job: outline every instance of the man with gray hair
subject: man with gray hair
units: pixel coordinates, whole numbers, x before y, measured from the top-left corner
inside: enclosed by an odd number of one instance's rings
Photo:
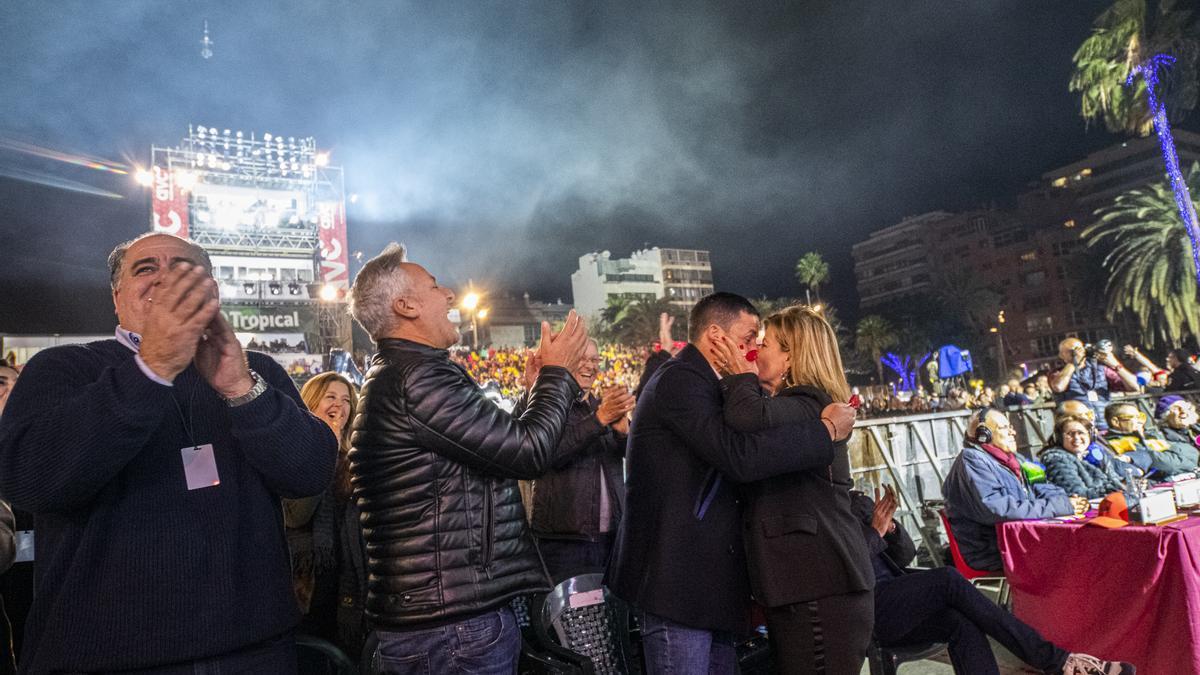
[[[362,267],[351,289],[351,313],[377,344],[378,352],[370,363],[352,433],[351,470],[368,552],[368,594],[365,611],[380,641],[374,657],[375,673],[515,673],[521,642],[509,601],[516,597],[549,589],[548,578],[525,520],[517,479],[534,479],[562,459],[559,442],[571,404],[581,393],[574,374],[587,342],[585,326],[573,311],[557,335],[544,322],[538,356],[541,366],[523,412],[516,418],[497,407],[462,368],[450,360],[447,349],[458,341],[458,331],[447,315],[456,296],[419,265],[406,261],[404,248],[394,243]]]
[[[0,420],[0,493],[37,518],[35,546],[36,584],[21,657],[21,672],[295,673],[296,655],[292,634],[300,618],[292,590],[280,499],[319,495],[332,479],[338,443],[326,424],[309,413],[284,370],[266,355],[244,351],[219,309],[216,281],[209,275],[207,254],[192,242],[167,234],[150,234],[118,247],[110,257],[112,292],[118,323],[114,339],[42,350],[28,362]]]

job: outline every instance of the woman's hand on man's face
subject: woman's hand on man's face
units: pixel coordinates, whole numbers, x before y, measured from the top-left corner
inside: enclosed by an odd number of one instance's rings
[[[732,375],[749,373],[758,374],[758,370],[756,364],[747,360],[745,355],[729,337],[722,333],[713,343],[713,351],[718,370],[724,375]]]

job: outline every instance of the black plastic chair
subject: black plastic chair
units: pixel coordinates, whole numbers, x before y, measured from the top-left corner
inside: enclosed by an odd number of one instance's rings
[[[309,635],[300,634],[296,636],[295,640],[297,648],[298,672],[302,675],[358,675],[359,671],[357,667],[338,647],[323,639]]]
[[[868,648],[868,662],[871,675],[896,675],[900,665],[904,663],[925,660],[941,654],[948,646],[944,643],[936,643],[920,645],[908,645],[893,647],[884,647],[873,639]]]
[[[630,656],[632,651],[629,635],[629,611],[627,606],[603,587],[603,573],[593,572],[570,577],[557,584],[548,594],[532,596],[529,613],[533,652],[547,656],[552,660],[561,663],[565,669],[551,672],[574,672],[613,675],[639,672]]]
[[[544,600],[544,594],[537,594],[530,596],[519,596],[510,603],[522,636],[522,648],[518,664],[518,675],[582,675],[594,672],[590,659],[566,649],[555,643],[545,643],[539,638],[531,617],[531,606],[540,607]]]

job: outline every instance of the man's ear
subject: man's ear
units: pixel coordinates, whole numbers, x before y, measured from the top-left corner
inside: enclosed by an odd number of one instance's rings
[[[392,303],[392,310],[398,316],[408,319],[417,319],[420,315],[420,311],[418,306],[413,303],[412,299],[406,296],[401,296],[394,299]]]

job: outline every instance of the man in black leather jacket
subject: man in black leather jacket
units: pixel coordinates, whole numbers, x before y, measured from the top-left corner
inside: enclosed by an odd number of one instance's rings
[[[573,311],[556,336],[544,323],[539,356],[542,366],[523,414],[515,418],[494,405],[461,367],[450,361],[446,349],[458,340],[458,331],[447,317],[455,294],[442,286],[421,266],[404,261],[404,248],[394,243],[362,268],[351,291],[351,313],[379,346],[364,382],[359,410],[352,427],[351,471],[368,553],[368,593],[365,612],[379,639],[373,672],[393,673],[515,672],[521,640],[508,602],[515,597],[549,588],[548,579],[527,526],[516,479],[535,479],[558,460],[559,441],[571,402],[580,392],[570,369],[577,367],[586,342],[586,330]]]
[[[530,520],[543,560],[552,579],[557,581],[570,575],[605,568],[623,509],[625,493],[623,463],[630,420],[625,416],[634,407],[634,396],[619,385],[608,387],[601,397],[592,392],[601,359],[596,341],[590,340],[576,377],[584,392],[573,402],[560,443],[563,459],[533,482]],[[514,412],[524,410],[528,400],[523,395]],[[533,382],[530,378],[526,388],[532,388]]]

